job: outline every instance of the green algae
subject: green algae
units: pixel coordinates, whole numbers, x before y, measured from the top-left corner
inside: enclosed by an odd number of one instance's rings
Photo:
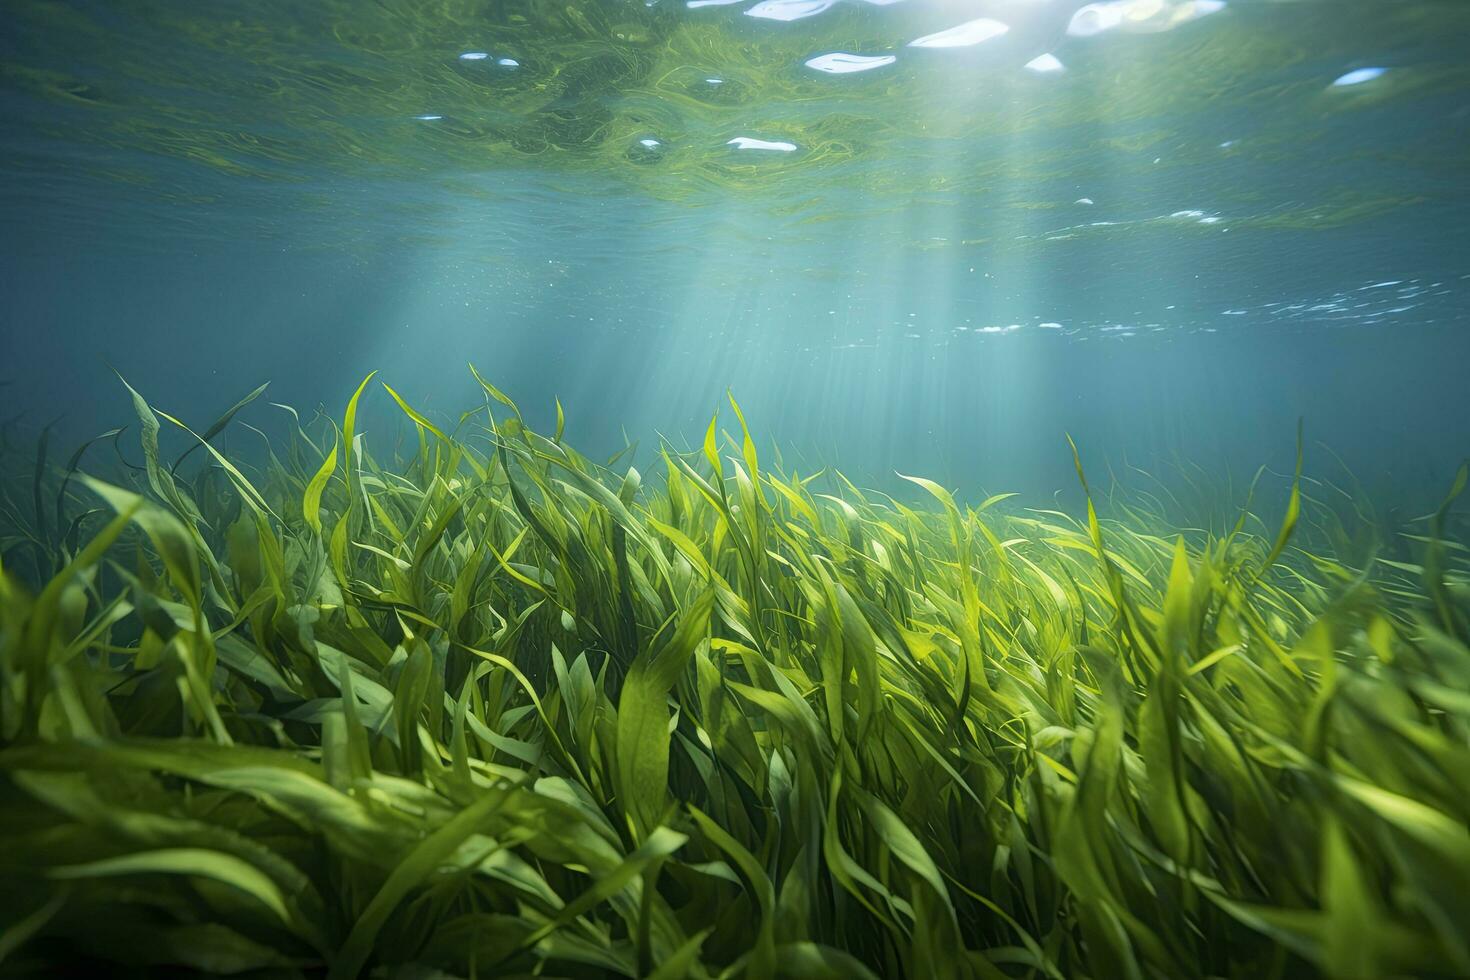
[[[1465,469],[1442,507],[1386,549],[1382,529],[1353,537],[1367,506],[1334,510],[1327,501],[1352,495],[1297,473],[1284,522],[1242,513],[1215,533],[1179,521],[1190,486],[1090,497],[1082,519],[997,494],[974,508],[918,476],[921,504],[862,490],[835,473],[788,473],[760,452],[733,400],[734,436],[713,421],[700,451],[660,450],[658,480],[591,461],[561,441],[533,431],[506,395],[477,374],[487,401],[452,424],[430,420],[384,385],[410,426],[406,455],[379,456],[356,430],[362,383],[341,420],[312,419],[253,466],[210,443],[263,389],[245,397],[171,466],[159,453],[159,426],[177,422],[135,394],[145,462],[108,483],[76,471],[86,448],[36,481],[36,521],[7,494],[0,596],[0,860],[7,880],[0,968],[23,975],[83,968],[338,976],[437,970],[452,976],[808,977],[1453,976],[1470,971],[1460,905],[1470,882],[1470,634],[1466,552],[1450,524]]]

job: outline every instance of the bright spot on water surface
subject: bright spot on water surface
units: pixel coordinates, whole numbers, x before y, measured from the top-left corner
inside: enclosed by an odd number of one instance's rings
[[[1369,67],[1355,70],[1347,73],[1339,77],[1331,83],[1333,87],[1342,87],[1356,85],[1377,79],[1385,73],[1387,69],[1380,67]]]
[[[662,145],[659,140],[652,138],[643,138],[638,141],[640,145],[644,146],[645,148],[654,149]]]
[[[1007,33],[1009,29],[1007,24],[988,18],[979,18],[943,31],[921,37],[910,42],[909,47],[945,48],[971,46]]]
[[[1124,2],[1108,2],[1088,4],[1077,11],[1070,20],[1066,32],[1070,35],[1082,37],[1092,36],[1113,29],[1122,23]]]
[[[420,114],[413,117],[417,120],[422,121],[435,121],[444,119],[442,115],[434,114]]]
[[[747,149],[792,152],[798,148],[795,144],[784,141],[770,141],[757,138],[741,136],[728,140],[727,145],[743,150]]]
[[[1065,66],[1052,53],[1044,53],[1026,63],[1024,67],[1031,71],[1039,73],[1047,73],[1065,71]]]
[[[1224,0],[1184,0],[1172,3],[1167,0],[1106,0],[1102,2],[1090,3],[1076,11],[1069,22],[1066,33],[1073,36],[1090,37],[1119,27],[1134,32],[1152,32],[1167,31],[1190,21],[1218,12],[1226,7]]]
[[[788,22],[816,15],[825,11],[835,4],[836,0],[763,0],[747,10],[745,14],[752,17]]]
[[[459,55],[459,60],[468,61],[475,61],[484,60],[489,57],[487,52],[477,51],[467,51]]]
[[[519,67],[519,62],[512,58],[504,57],[497,60],[497,64],[504,67]]]
[[[1073,203],[1078,204],[1093,205],[1095,202],[1091,198],[1083,197],[1078,199]]]
[[[708,6],[722,6],[742,2],[742,0],[688,0],[686,6],[690,9],[696,9]]]
[[[807,67],[823,72],[835,74],[852,73],[866,71],[892,64],[898,59],[893,55],[866,56],[840,52],[835,52],[814,57],[805,62]]]

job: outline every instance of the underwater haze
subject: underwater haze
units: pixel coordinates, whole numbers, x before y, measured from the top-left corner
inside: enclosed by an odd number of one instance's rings
[[[233,976],[249,980],[1270,980],[1470,977],[1470,239],[1470,0],[5,0],[0,5],[0,978]]]
[[[266,380],[277,403],[338,406],[372,368],[423,409],[455,416],[475,395],[468,360],[542,420],[560,397],[578,443],[597,452],[658,434],[696,440],[728,388],[766,438],[875,480],[922,471],[950,484],[1045,492],[1074,486],[1064,432],[1096,456],[1142,463],[1175,455],[1248,473],[1262,462],[1289,469],[1295,422],[1384,489],[1445,480],[1470,441],[1463,366],[1470,351],[1470,192],[1469,7],[1455,2],[1132,0],[1085,5],[1063,0],[767,0],[763,2],[108,3],[16,1],[4,9],[0,209],[0,376],[7,410],[84,437],[112,424],[128,404],[108,364],[178,417],[202,421]]]

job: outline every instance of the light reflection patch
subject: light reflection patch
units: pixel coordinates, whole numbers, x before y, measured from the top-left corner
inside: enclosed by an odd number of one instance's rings
[[[999,21],[987,18],[979,18],[943,31],[921,37],[908,43],[910,47],[933,48],[947,48],[972,46],[1005,34],[1009,31],[1009,26]]]
[[[895,55],[884,55],[866,56],[842,52],[835,52],[814,57],[805,62],[807,67],[830,74],[843,74],[867,71],[893,64],[897,60]]]
[[[752,137],[740,136],[729,140],[726,144],[741,150],[757,150],[787,152],[793,152],[798,148],[794,143],[783,141],[770,141]]]

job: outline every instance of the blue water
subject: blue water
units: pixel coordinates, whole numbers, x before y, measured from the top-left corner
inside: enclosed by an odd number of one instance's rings
[[[1298,417],[1319,472],[1343,460],[1375,492],[1415,502],[1436,497],[1470,446],[1470,254],[1464,231],[1470,218],[1470,5],[1457,2],[1009,2],[593,3],[12,2],[0,10],[0,404],[19,430],[56,422],[58,444],[130,421],[131,410],[113,367],[163,411],[202,426],[263,380],[273,387],[241,420],[277,432],[289,418],[267,400],[337,415],[359,379],[374,369],[421,410],[448,420],[477,402],[470,361],[549,429],[560,397],[572,442],[595,454],[697,439],[731,390],[758,432],[810,467],[830,463],[880,485],[896,471],[929,475],[953,487],[1047,494],[1074,487],[1067,433],[1097,465],[1166,467],[1183,457],[1219,474],[1290,468]],[[389,438],[396,412],[380,391],[366,411],[370,438]],[[236,425],[221,444],[254,453],[260,437]]]

